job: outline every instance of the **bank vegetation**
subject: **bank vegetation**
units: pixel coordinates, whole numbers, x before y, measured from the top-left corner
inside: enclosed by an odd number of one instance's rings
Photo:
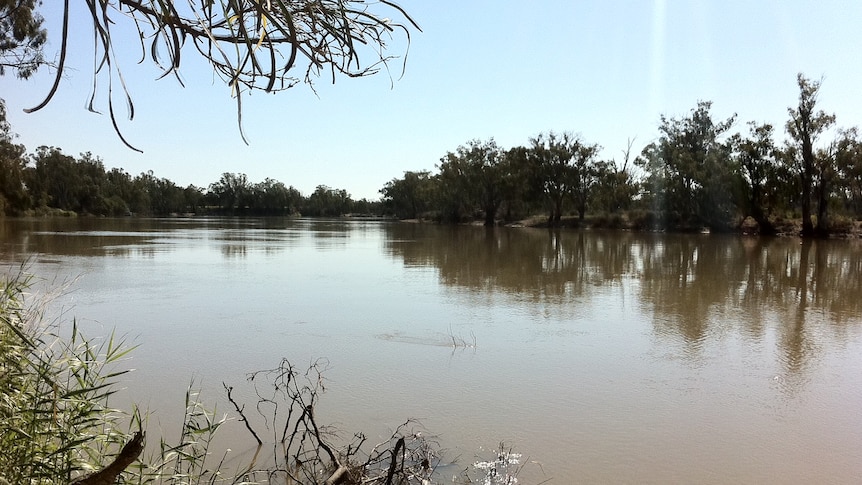
[[[226,173],[206,187],[182,186],[149,172],[133,176],[119,168],[107,169],[101,159],[88,152],[74,158],[55,147],[42,146],[30,154],[15,138],[0,104],[0,215],[84,214],[100,216],[165,216],[177,214],[252,216],[288,216],[335,217],[358,214],[449,223],[517,224],[614,228],[618,229],[802,234],[809,237],[858,233],[862,212],[862,138],[857,128],[836,128],[836,117],[816,107],[821,83],[798,75],[799,99],[790,109],[783,129],[759,122],[738,123],[736,116],[715,120],[710,102],[701,101],[685,116],[660,118],[659,135],[638,152],[631,138],[618,159],[601,159],[601,147],[569,132],[543,132],[529,139],[527,144],[506,149],[493,140],[472,140],[441,157],[436,171],[407,171],[383,185],[380,200],[354,200],[347,190],[320,185],[309,195],[272,178],[254,183],[241,173]]]
[[[251,373],[240,391],[225,383],[223,401],[231,411],[219,413],[215,404],[204,402],[193,385],[185,392],[184,413],[177,427],[161,437],[147,429],[153,414],[137,408],[119,409],[116,405],[133,348],[114,335],[92,340],[81,335],[74,321],[45,321],[47,301],[30,293],[32,279],[21,269],[0,281],[0,484],[73,484],[77,485],[142,484],[231,484],[284,483],[301,485],[441,483],[440,465],[451,465],[432,434],[408,418],[389,436],[374,440],[358,431],[346,438],[343,430],[326,425],[325,417],[317,415],[317,406],[324,393],[325,360],[298,368],[285,358],[275,368]],[[520,468],[519,456],[503,447],[487,461],[467,464],[445,477],[445,482],[501,484],[514,482]],[[250,458],[237,462],[229,451],[252,441]],[[223,436],[221,429],[231,422],[241,423],[246,440],[235,432]],[[252,397],[248,403],[234,396],[238,394]]]

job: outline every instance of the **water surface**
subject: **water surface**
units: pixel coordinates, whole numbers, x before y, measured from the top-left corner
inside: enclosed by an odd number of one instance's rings
[[[279,219],[94,219],[0,220],[0,259],[7,270],[27,259],[43,290],[70,283],[51,308],[67,320],[73,315],[88,335],[106,336],[113,328],[139,346],[129,364],[137,370],[124,382],[131,399],[151,408],[165,432],[175,430],[186,387],[193,376],[213,402],[221,400],[221,383],[242,384],[247,372],[276,366],[283,356],[301,366],[322,357],[328,359],[327,390],[317,416],[346,430],[381,437],[408,418],[418,418],[461,467],[504,441],[527,457],[521,483],[555,479],[550,483],[854,483],[862,474],[862,317],[862,246],[858,240],[810,241],[730,237],[416,225],[374,221]]]

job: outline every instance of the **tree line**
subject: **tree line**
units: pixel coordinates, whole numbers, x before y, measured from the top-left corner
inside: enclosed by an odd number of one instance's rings
[[[787,109],[786,138],[779,142],[774,125],[749,121],[745,132],[731,133],[737,115],[718,121],[711,113],[712,102],[700,101],[688,115],[676,118],[660,117],[659,136],[633,158],[631,139],[620,161],[600,159],[598,146],[570,133],[543,133],[529,140],[528,145],[505,149],[492,140],[473,140],[442,157],[436,174],[429,171],[410,171],[388,182],[381,191],[387,208],[401,218],[432,218],[443,221],[484,220],[485,225],[517,220],[533,214],[546,213],[549,226],[561,225],[564,214],[573,214],[582,222],[588,212],[602,216],[592,222],[649,229],[736,231],[750,217],[762,234],[773,234],[788,218],[802,219],[802,235],[821,235],[848,229],[852,218],[862,218],[862,141],[856,128],[834,130],[832,142],[820,142],[834,126],[836,117],[816,108],[821,82],[797,75],[799,91],[798,105]]]
[[[269,178],[253,184],[245,174],[225,173],[215,182],[204,188],[191,185],[183,187],[166,178],[159,178],[150,171],[134,176],[119,168],[107,169],[101,159],[88,152],[76,158],[64,153],[59,148],[42,146],[29,155],[24,145],[16,144],[10,126],[5,120],[5,109],[0,102],[0,214],[15,216],[70,212],[103,216],[163,216],[186,213],[220,215],[244,215],[281,216],[285,215],[330,216],[380,213],[381,201],[354,200],[346,190],[320,185],[308,197],[292,186]]]
[[[24,145],[17,145],[0,103],[0,212],[8,215],[39,214],[57,210],[108,216],[133,214],[159,216],[180,213],[227,215],[295,215],[336,217],[347,214],[391,215],[403,219],[425,218],[444,222],[483,221],[487,226],[520,220],[535,214],[547,214],[547,225],[558,226],[573,220],[582,224],[589,213],[593,225],[650,229],[737,231],[745,221],[753,221],[759,233],[770,234],[782,231],[801,218],[803,235],[821,235],[848,230],[854,219],[862,219],[862,141],[857,128],[834,128],[836,117],[816,107],[821,82],[798,75],[799,104],[788,109],[784,140],[779,140],[776,128],[768,123],[749,122],[742,132],[732,133],[737,116],[717,121],[711,113],[712,103],[703,100],[684,117],[660,117],[659,136],[635,155],[631,139],[620,160],[599,158],[601,147],[570,133],[544,132],[530,139],[527,145],[504,149],[492,139],[470,141],[442,157],[436,171],[408,171],[383,185],[381,201],[354,200],[346,190],[320,185],[308,196],[270,177],[259,183],[251,183],[245,174],[224,173],[219,180],[204,188],[191,185],[184,188],[148,172],[133,176],[118,168],[107,170],[102,160],[88,152],[74,158],[53,147],[41,147],[29,155]]]

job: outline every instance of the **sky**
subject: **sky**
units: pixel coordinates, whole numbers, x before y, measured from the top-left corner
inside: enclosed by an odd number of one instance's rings
[[[377,200],[384,184],[408,171],[435,170],[442,157],[473,139],[493,139],[504,148],[528,144],[538,133],[570,131],[602,147],[601,158],[620,160],[630,138],[634,155],[658,136],[659,117],[685,117],[700,100],[711,101],[714,120],[738,114],[734,131],[746,132],[747,121],[772,122],[781,141],[788,108],[798,100],[797,72],[823,81],[818,106],[836,115],[838,127],[862,126],[862,28],[862,2],[821,0],[580,0],[519,2],[434,0],[398,2],[423,29],[413,33],[403,77],[398,62],[392,63],[392,78],[385,73],[362,79],[339,77],[333,86],[326,77],[316,83],[317,94],[303,85],[275,94],[259,92],[243,97],[243,129],[250,144],[244,144],[237,126],[236,104],[229,89],[187,50],[180,70],[185,87],[140,59],[137,39],[115,37],[121,69],[135,105],[134,121],[126,121],[123,98],[115,98],[123,133],[143,154],[127,149],[114,132],[108,115],[91,113],[85,108],[93,83],[93,45],[91,25],[81,1],[73,1],[69,68],[52,103],[36,113],[26,114],[22,110],[37,105],[49,91],[54,75],[46,70],[23,82],[8,74],[0,78],[0,97],[5,99],[11,127],[31,153],[41,145],[59,147],[69,156],[92,151],[109,168],[118,167],[133,175],[148,171],[184,186],[208,187],[225,172],[244,173],[253,184],[272,177],[309,195],[319,184],[348,191],[354,199]],[[46,1],[41,10],[49,31],[48,56],[53,57],[60,47],[61,1]],[[98,84],[97,106],[107,114],[106,84]],[[406,42],[395,40],[391,54],[403,54]]]

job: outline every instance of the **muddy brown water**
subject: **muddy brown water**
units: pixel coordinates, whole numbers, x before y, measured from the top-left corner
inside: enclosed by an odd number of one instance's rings
[[[0,261],[8,272],[25,260],[39,279],[35,290],[56,292],[50,314],[67,322],[73,315],[87,336],[106,336],[113,329],[138,346],[127,366],[137,369],[122,380],[127,397],[152,411],[150,435],[176,432],[183,396],[191,378],[223,411],[222,382],[243,383],[247,372],[274,367],[283,356],[302,366],[320,357],[329,361],[318,419],[335,425],[349,435],[358,430],[375,439],[409,418],[418,418],[456,463],[442,468],[444,476],[487,456],[502,441],[523,455],[522,483],[674,483],[858,483],[862,478],[862,245],[858,240],[812,241],[731,237],[513,228],[450,227],[353,220],[264,219],[80,219],[0,220]],[[250,445],[240,429],[231,446],[239,462]]]

